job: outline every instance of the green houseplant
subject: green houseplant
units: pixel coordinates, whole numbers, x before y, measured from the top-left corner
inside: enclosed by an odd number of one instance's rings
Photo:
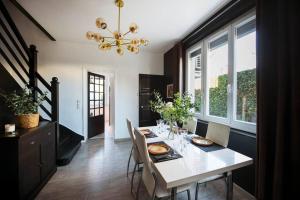
[[[185,124],[193,115],[192,111],[191,111],[194,106],[191,100],[191,96],[187,93],[183,94],[182,96],[178,93],[174,94],[173,102],[164,102],[159,92],[154,91],[154,99],[149,102],[151,110],[160,114],[163,120],[167,121],[166,122],[170,127],[170,133],[169,135],[173,136],[174,132],[174,126],[176,126],[180,124]]]
[[[41,105],[45,98],[47,94],[48,93],[44,93],[43,95],[38,96],[36,100],[34,100],[33,95],[33,91],[27,87],[26,87],[19,91],[20,92],[15,91],[9,94],[0,94],[5,100],[5,102],[7,105],[12,111],[16,117],[18,125],[21,128],[32,128],[38,126],[39,122],[39,118],[38,109],[39,105]]]

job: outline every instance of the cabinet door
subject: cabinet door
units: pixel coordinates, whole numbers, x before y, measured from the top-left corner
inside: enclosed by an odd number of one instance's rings
[[[42,164],[41,173],[42,179],[43,179],[48,176],[51,171],[56,167],[55,140],[55,131],[54,126],[50,126],[50,128],[46,129],[42,132],[41,133],[41,166]]]
[[[20,179],[21,183],[20,185],[22,198],[27,198],[30,193],[39,185],[40,181],[40,149],[39,138],[38,134],[34,134],[25,138],[20,141]]]

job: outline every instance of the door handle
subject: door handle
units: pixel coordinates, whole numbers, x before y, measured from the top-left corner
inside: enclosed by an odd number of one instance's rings
[[[141,106],[141,108],[144,108],[144,106]]]

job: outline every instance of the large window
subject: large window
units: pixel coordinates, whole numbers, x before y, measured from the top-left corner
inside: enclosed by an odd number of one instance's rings
[[[228,108],[227,109],[228,99],[227,87],[228,85],[228,33],[226,33],[219,35],[208,42],[207,53],[207,88],[208,98],[207,103],[208,101],[207,107],[209,115],[218,117],[227,118],[227,114]]]
[[[188,86],[189,92],[193,94],[195,105],[195,110],[199,118],[204,120],[213,121],[230,125],[232,127],[248,131],[255,133],[256,125],[256,38],[255,15],[251,14],[236,21],[210,36],[205,39],[187,51],[188,61]]]

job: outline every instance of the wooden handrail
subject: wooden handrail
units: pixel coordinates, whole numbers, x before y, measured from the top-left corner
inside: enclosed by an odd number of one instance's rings
[[[2,13],[7,22],[14,33],[20,44],[24,50],[27,54],[29,57],[30,55],[30,54],[28,46],[20,33],[18,29],[13,21],[4,4],[3,1],[0,1],[0,10]]]
[[[5,24],[0,17],[0,24],[6,34],[9,38],[11,42],[12,42],[14,46],[17,50],[21,56],[27,64],[29,67],[29,61],[28,57],[29,57],[27,54],[27,58],[24,54],[23,51],[22,51],[17,43],[10,32],[9,31]]]
[[[0,53],[4,58],[6,61],[14,71],[17,75],[22,81],[26,86],[27,84],[27,82],[17,69],[15,66],[8,57],[2,49],[1,47],[0,49]]]
[[[50,118],[51,120],[52,118],[52,114],[48,111],[47,107],[46,109],[43,105],[40,105],[40,107]]]
[[[45,86],[47,90],[51,91],[51,85],[37,72],[36,71],[36,76],[39,81]]]
[[[0,34],[0,39],[9,51],[10,53],[14,58],[21,68],[25,74],[29,77],[29,73],[28,72],[22,63],[14,52],[13,50],[5,39],[1,33]]]

